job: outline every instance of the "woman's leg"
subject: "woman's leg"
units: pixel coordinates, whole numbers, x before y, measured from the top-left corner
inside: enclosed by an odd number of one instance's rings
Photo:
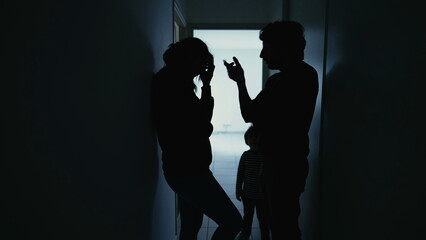
[[[203,213],[192,204],[188,202],[184,199],[180,197],[178,199],[179,210],[180,212],[181,225],[179,237],[179,240],[197,240],[198,233],[201,227],[203,219]]]
[[[242,218],[240,213],[226,193],[211,173],[205,175],[204,184],[204,189],[197,193],[199,197],[202,196],[202,201],[200,201],[200,207],[207,216],[218,224],[218,226],[211,239],[212,240],[234,240],[235,238],[241,230],[242,226]]]
[[[212,240],[234,240],[240,231],[242,226],[242,218],[240,213],[226,193],[214,177],[210,171],[209,172],[195,176],[180,178],[166,178],[169,185],[176,193],[190,205],[197,209],[204,214],[217,223],[218,227],[212,237]]]

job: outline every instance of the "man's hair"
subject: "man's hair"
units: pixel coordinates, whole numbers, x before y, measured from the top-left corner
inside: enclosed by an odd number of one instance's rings
[[[276,21],[266,25],[266,26],[261,29],[259,37],[262,41],[274,44],[275,45],[280,46],[288,51],[291,55],[290,57],[300,60],[304,60],[304,50],[306,45],[306,41],[304,35],[304,29],[303,25],[298,22],[294,21]]]

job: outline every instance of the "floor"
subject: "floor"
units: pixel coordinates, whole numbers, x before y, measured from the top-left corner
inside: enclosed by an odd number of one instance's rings
[[[243,216],[243,204],[235,198],[235,191],[236,177],[239,159],[241,155],[249,147],[244,143],[243,133],[215,133],[210,137],[213,153],[213,161],[211,169],[217,179],[241,213]],[[216,223],[205,216],[202,227],[199,233],[198,240],[210,240],[213,233],[216,228]],[[250,240],[260,240],[260,235],[259,226],[256,215],[254,215],[252,233]]]

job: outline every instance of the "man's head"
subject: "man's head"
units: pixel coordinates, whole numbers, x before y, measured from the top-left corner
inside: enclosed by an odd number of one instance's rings
[[[300,61],[304,59],[304,51],[306,44],[304,36],[304,27],[300,23],[293,21],[277,21],[270,23],[261,29],[259,38],[263,43],[263,48],[260,57],[264,59],[270,69],[281,69],[288,63],[296,61]]]

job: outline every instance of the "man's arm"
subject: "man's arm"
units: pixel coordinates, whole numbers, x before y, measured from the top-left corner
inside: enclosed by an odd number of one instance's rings
[[[252,120],[250,116],[250,107],[252,100],[250,96],[249,95],[246,84],[244,73],[244,71],[236,57],[233,57],[234,62],[229,63],[224,60],[224,64],[227,69],[229,78],[235,81],[237,84],[239,94],[239,98],[241,113],[243,117],[246,122],[251,122]]]

